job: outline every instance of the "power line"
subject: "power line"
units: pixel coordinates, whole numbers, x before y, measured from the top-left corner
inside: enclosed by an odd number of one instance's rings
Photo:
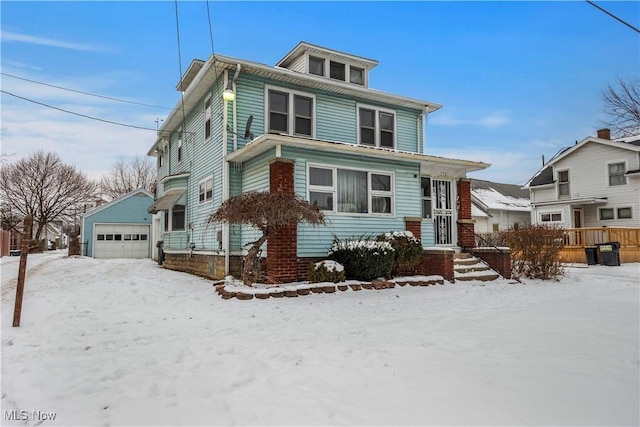
[[[42,85],[58,89],[86,95],[110,100],[120,102],[149,107],[165,109],[170,109],[172,108],[149,104],[141,103],[107,96],[95,94],[83,91],[58,86],[51,84],[29,79],[10,74],[4,72],[0,72],[0,74],[8,77]]]
[[[57,107],[20,96],[10,92],[4,90],[0,90],[0,92],[14,97],[20,99],[39,105],[56,110],[77,116],[106,123],[115,125],[143,130],[156,131],[156,129],[133,125],[122,123],[90,116],[72,111]]]
[[[640,30],[632,25],[604,9],[593,2],[589,0],[585,0],[587,3],[595,7],[601,11],[615,19],[630,28],[640,34]]]

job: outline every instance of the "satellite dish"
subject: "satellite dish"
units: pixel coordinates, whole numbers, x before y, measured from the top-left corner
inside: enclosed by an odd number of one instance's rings
[[[246,125],[244,137],[244,139],[253,139],[253,135],[251,132],[251,126],[253,119],[253,115],[250,115],[248,118]]]

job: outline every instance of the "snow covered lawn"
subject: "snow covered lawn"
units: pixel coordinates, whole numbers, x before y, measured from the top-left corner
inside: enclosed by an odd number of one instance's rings
[[[639,425],[639,263],[617,267],[591,266],[571,267],[561,282],[528,281],[524,284],[464,282],[436,286],[338,292],[300,297],[245,301],[220,299],[209,280],[163,269],[149,260],[100,260],[65,257],[62,251],[30,256],[21,327],[11,328],[18,257],[2,257],[2,425],[38,425],[38,411],[56,416],[40,425],[563,425]],[[25,421],[6,419],[25,417]]]

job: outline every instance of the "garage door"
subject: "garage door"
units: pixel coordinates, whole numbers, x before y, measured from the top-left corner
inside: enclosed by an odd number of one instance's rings
[[[150,225],[146,224],[95,224],[93,258],[146,258],[150,257]]]

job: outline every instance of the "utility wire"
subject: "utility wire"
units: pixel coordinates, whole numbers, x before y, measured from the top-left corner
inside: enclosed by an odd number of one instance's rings
[[[178,4],[178,0],[174,0],[175,8],[176,27],[177,41],[178,55],[179,69],[180,77],[179,75],[181,100],[182,120],[182,132],[186,132],[186,118],[184,102],[184,90],[182,78],[183,78],[182,66],[181,53],[181,47],[179,25]]]
[[[49,108],[70,114],[81,117],[115,125],[143,130],[156,131],[156,129],[133,125],[108,120],[90,116],[64,109],[40,102],[27,98],[20,96],[10,92],[4,90],[0,90],[0,92],[14,97],[20,99],[36,104]]]
[[[593,2],[589,0],[585,0],[587,3],[595,7],[601,11],[615,19],[630,28],[638,33],[640,33],[640,29],[637,28],[618,17],[599,6],[597,5]]]
[[[8,77],[42,85],[58,89],[86,95],[110,100],[120,102],[149,107],[157,108],[166,109],[170,110],[172,108],[149,104],[141,103],[107,96],[95,94],[83,91],[67,88],[25,78],[3,72],[0,72],[0,74]]]

